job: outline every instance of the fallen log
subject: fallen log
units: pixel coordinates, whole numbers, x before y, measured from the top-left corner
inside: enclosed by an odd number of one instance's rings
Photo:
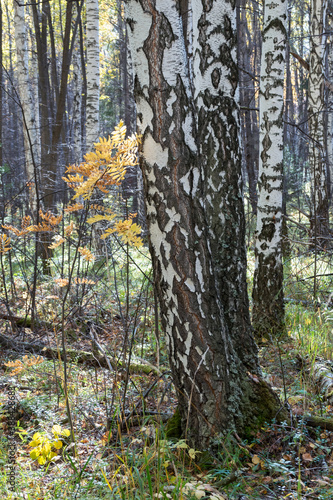
[[[303,420],[306,426],[315,427],[319,427],[325,430],[332,431],[333,431],[333,418],[329,418],[313,416],[305,416]]]
[[[127,362],[108,355],[103,351],[102,353],[79,350],[68,348],[66,351],[67,359],[73,362],[80,363],[85,363],[91,366],[101,367],[118,371],[127,369]],[[26,351],[41,355],[46,358],[51,359],[64,359],[64,353],[62,349],[58,349],[55,347],[49,347],[42,343],[19,342],[3,334],[0,334],[0,344],[6,348],[16,352],[22,353]],[[153,372],[159,375],[161,374],[160,370],[156,367],[148,362],[133,355],[132,354],[129,369],[129,373],[144,373],[148,374]]]

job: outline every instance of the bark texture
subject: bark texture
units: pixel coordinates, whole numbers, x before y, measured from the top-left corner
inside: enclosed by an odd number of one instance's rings
[[[325,143],[324,110],[324,63],[326,43],[325,24],[327,5],[327,0],[311,0],[310,17],[310,50],[308,96],[309,130],[310,137],[309,154],[309,159],[312,179],[311,196],[311,210],[310,227],[313,244],[325,247],[329,233],[329,216],[328,209],[329,205],[327,175],[327,163]]]
[[[284,328],[283,273],[282,252],[282,212],[283,190],[283,146],[284,80],[287,31],[287,0],[280,0],[280,2],[266,2],[264,10],[264,21],[261,72],[260,95],[260,154],[259,163],[257,225],[256,229],[255,268],[253,290],[253,326],[258,337],[283,334]]]
[[[134,66],[138,127],[142,135],[142,166],[147,219],[156,287],[160,305],[162,323],[167,337],[170,362],[178,397],[183,430],[197,448],[208,446],[214,435],[236,429],[241,433],[276,414],[279,404],[275,395],[261,379],[256,347],[251,332],[246,294],[243,214],[238,136],[237,73],[235,62],[235,16],[233,4],[219,1],[191,1],[193,28],[193,74],[189,62],[189,44],[185,42],[180,5],[172,0],[128,0],[126,13]]]
[[[87,41],[87,68],[86,72],[87,84],[86,113],[86,145],[88,151],[92,150],[94,143],[98,141],[99,133],[99,78],[100,74],[99,63],[99,9],[98,0],[86,0],[87,31],[86,35]]]
[[[35,106],[29,73],[29,64],[27,34],[25,19],[25,5],[19,3],[14,0],[15,24],[15,38],[17,58],[17,64],[18,84],[20,100],[20,105],[23,117],[24,144],[25,152],[25,160],[27,181],[35,181],[34,170],[34,163],[39,164],[39,153],[40,149],[39,134],[35,114]],[[30,191],[34,194],[34,189]]]

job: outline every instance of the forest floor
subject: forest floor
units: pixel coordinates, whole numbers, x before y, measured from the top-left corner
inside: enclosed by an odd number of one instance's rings
[[[260,360],[264,377],[288,403],[291,421],[282,425],[268,424],[245,442],[229,436],[212,455],[201,454],[189,448],[185,440],[166,439],[164,421],[172,415],[177,405],[176,395],[173,389],[164,348],[161,346],[159,367],[152,371],[151,366],[156,365],[156,352],[153,344],[142,341],[134,346],[135,362],[129,369],[119,366],[111,370],[106,367],[92,366],[90,360],[85,363],[69,361],[67,386],[75,439],[73,443],[68,435],[70,428],[64,391],[63,364],[59,356],[49,360],[38,350],[38,357],[29,352],[26,359],[12,349],[0,349],[0,497],[7,500],[16,498],[31,499],[148,499],[152,498],[195,499],[327,499],[333,498],[333,432],[321,427],[311,427],[305,424],[304,415],[333,417],[332,395],[326,386],[326,395],[312,376],[315,363],[326,350],[311,351],[311,332],[315,332],[321,322],[320,313],[304,311],[296,320],[292,307],[289,311],[290,328],[287,340],[279,343],[265,343],[260,350]],[[98,342],[110,353],[117,353],[124,340],[121,322],[115,317],[110,328],[105,325],[98,330]],[[56,354],[61,341],[60,335],[41,329],[37,333],[22,327],[15,335],[15,340],[53,346]],[[76,351],[91,351],[91,338],[79,326],[71,332],[70,347]],[[15,449],[15,493],[11,494],[8,472],[8,440],[11,432]],[[15,386],[14,429],[8,418],[8,388]],[[308,329],[307,341],[301,328],[299,322]],[[13,339],[6,326],[0,332]],[[14,366],[7,366],[11,359]],[[152,364],[147,365],[142,358]]]

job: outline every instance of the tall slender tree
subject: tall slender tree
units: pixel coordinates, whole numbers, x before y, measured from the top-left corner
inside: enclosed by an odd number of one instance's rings
[[[97,142],[99,135],[99,80],[100,76],[99,61],[99,7],[98,0],[86,0],[86,16],[87,20],[86,29],[87,57],[87,67],[86,76],[87,86],[86,109],[86,146],[88,150],[92,149],[94,143]]]
[[[14,0],[15,24],[15,38],[17,58],[18,89],[20,98],[20,103],[23,119],[24,142],[25,148],[25,160],[27,181],[32,181],[35,179],[34,164],[38,165],[40,161],[40,138],[39,136],[40,130],[37,129],[37,122],[35,114],[35,108],[33,95],[29,73],[29,65],[28,46],[25,15],[25,5]],[[34,189],[30,191],[34,194]]]
[[[327,174],[327,163],[325,143],[324,110],[324,82],[325,62],[326,40],[325,25],[327,6],[327,0],[311,0],[310,17],[310,48],[308,92],[309,136],[310,134],[309,155],[309,159],[312,179],[311,196],[311,203],[310,226],[313,244],[318,244],[323,247],[327,244],[327,238],[329,234],[329,204]]]
[[[253,292],[253,325],[258,336],[282,333],[284,320],[283,284],[282,241],[282,208],[283,186],[283,136],[284,82],[287,30],[287,0],[281,0],[277,2],[266,1],[264,8],[264,22],[262,52],[260,93],[260,150],[258,188],[259,194],[257,220],[255,258],[256,256]]]
[[[197,447],[206,446],[216,434],[237,428],[240,433],[275,415],[279,405],[278,399],[262,379],[250,325],[245,276],[244,220],[240,166],[235,21],[235,6],[233,2],[214,0],[207,2],[192,0],[194,60],[192,72],[188,56],[188,41],[178,4],[172,0],[126,0],[127,20],[134,64],[138,127],[142,135],[142,164],[146,209],[156,289],[160,304],[162,324],[167,336],[169,355],[174,382],[178,392],[179,408],[184,431]]]
[[[2,100],[3,90],[3,76],[2,59],[3,45],[2,41],[3,33],[3,21],[2,4],[0,1],[0,166],[1,170],[0,175],[2,175],[3,157],[3,146],[2,141],[3,119],[3,104]]]

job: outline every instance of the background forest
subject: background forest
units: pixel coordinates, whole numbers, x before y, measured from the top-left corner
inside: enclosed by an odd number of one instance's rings
[[[236,8],[241,164],[244,195],[248,299],[263,377],[281,399],[286,416],[240,433],[228,432],[208,448],[192,439],[187,425],[181,429],[176,408],[180,395],[175,386],[149,248],[143,181],[139,161],[142,138],[135,134],[137,121],[135,99],[140,92],[138,78],[134,84],[134,72],[123,0],[61,0],[34,2],[0,0],[0,219],[0,498],[61,499],[211,498],[216,499],[331,499],[333,494],[333,364],[333,281],[331,201],[333,170],[333,3],[329,0],[291,0],[263,6],[263,1],[238,0]],[[184,32],[190,31],[191,2],[179,0]]]

